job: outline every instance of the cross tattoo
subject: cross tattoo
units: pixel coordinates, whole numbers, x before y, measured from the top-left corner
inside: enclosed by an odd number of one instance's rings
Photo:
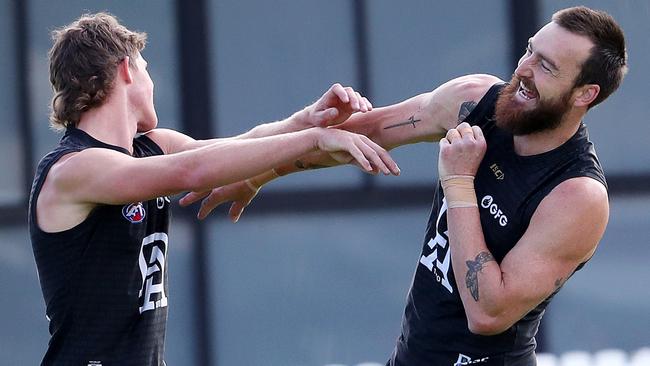
[[[407,121],[384,127],[384,129],[388,129],[397,127],[405,125],[411,125],[414,127],[412,128],[416,128],[416,123],[421,121],[421,119],[414,119],[414,116],[411,116]]]

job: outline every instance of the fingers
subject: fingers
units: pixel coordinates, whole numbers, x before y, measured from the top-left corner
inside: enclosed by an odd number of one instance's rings
[[[369,173],[374,174],[381,172],[385,175],[393,174],[398,176],[401,172],[397,164],[386,150],[381,147],[365,136],[359,135],[355,135],[353,138],[354,145],[348,150],[349,154],[359,163],[359,166]],[[370,165],[365,165],[366,160]]]
[[[361,167],[361,168],[367,172],[372,172],[373,168],[369,161],[367,159],[364,154],[357,146],[353,144],[352,146],[347,149],[348,153],[353,157],[353,159],[357,161]]]
[[[476,126],[473,126],[472,129],[474,133],[475,139],[478,141],[485,141],[485,138],[483,133],[480,127]]]
[[[326,125],[326,122],[334,120],[339,115],[339,111],[336,107],[332,107],[324,110],[315,112],[314,115],[313,119],[316,125],[318,126],[322,126]]]
[[[343,88],[341,84],[337,83],[335,83],[330,87],[330,91],[334,93],[338,98],[338,99],[344,103],[348,103],[349,99],[347,91]]]
[[[209,196],[204,199],[201,203],[198,214],[197,213],[197,218],[201,220],[208,216],[213,210],[221,204],[226,201],[223,192],[224,192],[223,187],[215,189],[211,192]]]
[[[466,123],[461,123],[455,128],[448,131],[445,137],[440,140],[440,146],[438,166],[439,177],[445,177],[451,175],[475,175],[484,156],[487,146],[481,129],[477,126],[471,126]]]
[[[188,206],[201,199],[207,196],[212,191],[204,191],[202,192],[191,192],[187,194],[179,200],[179,202],[180,206],[184,207]]]
[[[246,202],[242,201],[235,201],[231,206],[229,210],[229,216],[231,220],[233,223],[237,223],[239,221],[240,217],[244,210],[248,205],[250,201]]]
[[[475,138],[473,129],[468,123],[464,122],[460,124],[455,128],[457,129],[460,134],[461,137],[465,139],[469,139],[471,140]]]
[[[398,166],[386,150],[365,136],[337,129],[322,129],[318,131],[318,148],[329,153],[331,157],[341,163],[351,163],[349,156],[358,163],[361,168],[367,172],[380,171],[387,175],[389,174],[400,175],[400,170]],[[341,152],[347,152],[342,155]]]
[[[386,150],[365,136],[360,136],[362,142],[371,150],[367,152],[367,156],[375,168],[387,175],[391,174],[395,175],[399,175],[401,172],[397,164]]]
[[[360,96],[354,89],[350,87],[346,87],[345,90],[347,94],[348,95],[350,108],[354,111],[358,111],[360,110],[360,106],[359,102]]]
[[[360,93],[356,91],[351,87],[344,87],[338,83],[332,85],[329,91],[330,91],[343,103],[348,105],[352,112],[361,112],[363,113],[372,110],[372,105],[367,98],[363,97]]]
[[[358,92],[355,92],[357,99],[359,107],[359,111],[363,113],[367,112],[368,110],[367,104],[364,101],[365,98]]]
[[[458,140],[463,139],[473,140],[477,140],[484,137],[479,126],[471,126],[467,123],[463,122],[453,129],[449,129],[445,137],[449,143],[453,143]]]
[[[365,104],[368,111],[371,111],[373,107],[371,102],[365,97],[361,98],[363,99],[363,103]]]
[[[457,140],[461,139],[461,137],[460,132],[456,129],[451,129],[449,130],[448,130],[446,135],[445,138],[449,143],[452,143]]]

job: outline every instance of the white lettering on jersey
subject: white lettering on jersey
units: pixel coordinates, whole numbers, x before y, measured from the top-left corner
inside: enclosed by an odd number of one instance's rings
[[[470,357],[460,353],[459,354],[457,361],[451,366],[459,366],[474,365],[486,362],[489,360],[489,357],[484,357],[479,359],[473,360]]]
[[[166,196],[162,197],[157,197],[156,201],[157,207],[158,209],[162,209],[164,208],[166,203],[169,204],[171,203],[170,199]]]
[[[440,221],[442,216],[447,210],[447,203],[444,197],[436,223],[436,236],[430,240],[427,244],[434,251],[427,256],[422,255],[419,262],[422,264],[434,273],[436,280],[440,283],[451,293],[453,293],[453,289],[448,278],[448,273],[450,264],[451,248],[447,248],[442,263],[439,259],[438,252],[439,248],[441,251],[447,247],[448,241],[448,230],[444,231],[442,234],[438,232]]]
[[[140,308],[140,313],[150,310],[167,306],[167,298],[164,287],[165,271],[165,258],[168,242],[168,236],[164,233],[158,232],[145,237],[142,242],[139,259],[139,266],[142,277],[142,288],[139,293],[140,298],[142,298],[142,305]],[[145,258],[145,252],[149,252],[149,259]]]
[[[488,209],[489,211],[498,222],[500,226],[504,227],[508,224],[508,219],[506,215],[499,209],[497,204],[494,203],[494,199],[491,195],[487,195],[482,198],[481,203],[481,207]]]

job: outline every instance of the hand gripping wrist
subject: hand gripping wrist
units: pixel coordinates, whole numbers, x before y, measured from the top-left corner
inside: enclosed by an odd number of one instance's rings
[[[259,175],[245,180],[246,185],[253,191],[256,192],[265,184],[274,179],[280,176],[275,169],[271,169],[271,170],[263,173]]]
[[[447,208],[478,207],[476,194],[474,187],[474,176],[468,175],[450,175],[441,178],[441,183],[447,203]]]

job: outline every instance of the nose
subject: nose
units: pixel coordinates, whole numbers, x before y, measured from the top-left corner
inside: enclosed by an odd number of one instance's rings
[[[531,60],[532,56],[528,56],[524,55],[520,59],[514,73],[519,77],[522,78],[528,78],[532,77]]]

